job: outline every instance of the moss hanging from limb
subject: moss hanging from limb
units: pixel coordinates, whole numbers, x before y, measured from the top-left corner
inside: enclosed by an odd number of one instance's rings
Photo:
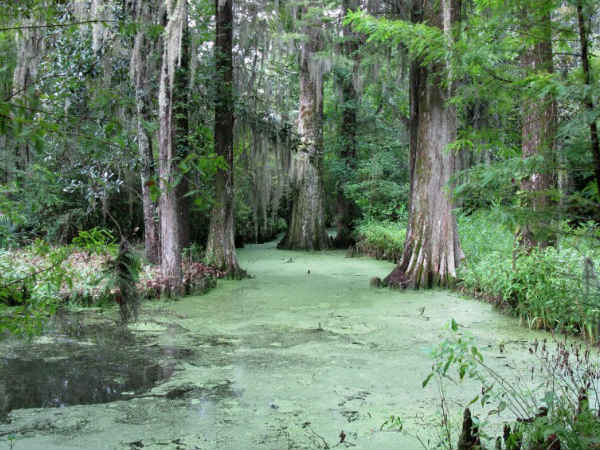
[[[158,39],[152,39],[143,26],[136,35],[130,63],[130,77],[133,83],[135,91],[138,149],[141,167],[140,173],[144,223],[144,232],[145,254],[147,259],[154,264],[160,263],[160,235],[159,224],[155,219],[158,215],[157,207],[151,197],[151,187],[155,182],[155,164],[152,145],[153,138],[151,133],[143,124],[153,121],[152,98],[155,93],[151,86],[152,72],[159,70],[151,62],[149,56],[157,45]],[[158,8],[158,0],[137,0],[135,4],[135,20],[145,25],[152,24]]]
[[[322,171],[323,154],[322,117],[323,108],[322,97],[323,86],[321,76],[310,72],[314,71],[316,54],[322,49],[321,25],[319,21],[309,15],[304,31],[308,39],[303,43],[300,58],[300,88],[298,130],[300,141],[292,161],[292,189],[295,194],[287,234],[279,244],[279,248],[311,250],[328,249],[330,245],[325,226],[324,189]],[[305,5],[302,13],[308,16],[308,9]]]

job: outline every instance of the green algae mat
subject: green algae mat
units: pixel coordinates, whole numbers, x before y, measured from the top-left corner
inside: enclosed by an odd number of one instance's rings
[[[175,302],[145,302],[140,321],[123,330],[114,326],[116,314],[87,311],[56,318],[53,330],[29,343],[11,339],[0,342],[0,448],[29,449],[308,449],[346,447],[361,449],[414,449],[434,446],[440,436],[440,394],[435,382],[422,389],[422,383],[433,365],[428,352],[446,336],[445,327],[452,317],[460,324],[461,332],[475,337],[487,363],[510,378],[528,375],[527,343],[545,334],[520,328],[517,322],[494,311],[491,306],[443,291],[403,292],[369,288],[369,277],[387,275],[394,265],[365,258],[345,258],[341,251],[311,253],[276,250],[274,243],[250,246],[238,251],[242,266],[255,277],[241,281],[220,281],[218,287],[203,297],[188,297]],[[446,385],[446,396],[458,423],[462,412],[459,403],[474,397],[475,384]],[[403,432],[382,425],[392,416],[402,418]]]

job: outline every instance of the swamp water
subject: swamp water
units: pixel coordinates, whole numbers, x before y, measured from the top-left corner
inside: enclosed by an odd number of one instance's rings
[[[528,378],[533,362],[527,353],[528,342],[546,335],[520,328],[515,320],[493,311],[492,306],[442,291],[404,292],[368,288],[368,278],[387,275],[394,265],[365,258],[345,258],[342,251],[311,253],[276,250],[274,243],[248,246],[238,252],[242,266],[256,278],[239,281],[219,281],[218,287],[203,297],[188,297],[176,302],[144,302],[140,320],[123,331],[114,326],[118,311],[108,314],[90,310],[57,318],[47,334],[30,342],[8,339],[0,342],[0,449],[159,449],[245,449],[327,448],[338,444],[342,429],[346,437],[339,447],[350,446],[361,449],[421,449],[417,435],[432,447],[439,436],[440,396],[435,383],[420,387],[433,364],[428,351],[446,336],[445,326],[452,317],[461,325],[461,332],[474,336],[488,364],[507,376]],[[458,422],[462,412],[455,402],[471,399],[477,386],[467,383],[461,386],[446,386],[446,396]],[[381,430],[381,426],[392,415],[402,418],[406,433]]]

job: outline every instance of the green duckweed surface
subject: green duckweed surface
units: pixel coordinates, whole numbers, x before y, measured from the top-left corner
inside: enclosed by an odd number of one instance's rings
[[[370,288],[368,281],[371,276],[385,276],[394,265],[365,258],[345,258],[343,252],[308,253],[276,250],[274,243],[246,247],[238,252],[242,264],[255,278],[238,281],[220,281],[218,287],[203,297],[190,297],[174,302],[146,302],[139,322],[117,332],[114,326],[115,312],[84,311],[59,320],[48,334],[29,343],[10,339],[0,342],[6,376],[0,377],[0,410],[10,411],[0,422],[0,448],[31,449],[193,449],[251,449],[325,448],[337,445],[342,429],[346,437],[338,447],[351,446],[358,449],[422,449],[417,436],[433,447],[438,435],[440,394],[435,382],[424,389],[420,385],[432,366],[429,350],[445,337],[445,325],[454,317],[463,332],[475,336],[487,363],[508,376],[527,376],[531,365],[526,343],[544,334],[521,328],[515,320],[497,313],[491,306],[443,291],[404,292]],[[458,418],[462,412],[455,402],[472,398],[474,385],[447,386],[448,401]],[[402,417],[405,433],[379,430],[391,415]],[[68,389],[75,384],[88,394],[93,391],[97,397],[76,396]],[[42,392],[35,401],[24,402],[29,390]],[[47,373],[43,387],[32,369]],[[113,396],[98,394],[108,386]]]

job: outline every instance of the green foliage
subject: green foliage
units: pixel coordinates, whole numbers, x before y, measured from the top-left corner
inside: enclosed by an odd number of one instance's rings
[[[14,230],[9,218],[4,215],[0,215],[0,249],[4,249],[10,246],[13,236]]]
[[[500,416],[512,422],[504,436],[506,448],[521,448],[532,449],[545,448],[590,449],[597,448],[600,423],[598,416],[598,390],[600,379],[599,364],[590,347],[582,344],[569,344],[566,340],[561,342],[534,341],[529,348],[532,361],[532,382],[524,385],[522,379],[515,380],[498,372],[487,363],[478,348],[473,337],[465,334],[453,318],[450,323],[448,336],[431,352],[434,362],[431,373],[423,380],[423,388],[434,378],[440,383],[449,382],[459,384],[466,380],[477,382],[476,395],[464,407],[475,405],[480,409],[484,418],[477,421],[481,431],[487,425],[490,416]],[[549,445],[560,441],[560,447]]]
[[[103,254],[110,253],[115,255],[117,248],[116,239],[110,230],[98,227],[95,227],[87,231],[80,231],[77,236],[73,240],[73,245],[81,249],[86,250],[92,253]]]
[[[399,432],[403,431],[404,425],[401,417],[393,415],[391,415],[380,427],[380,431],[395,431]]]
[[[257,217],[255,218],[248,200],[250,199],[244,196],[244,193],[240,192],[235,199],[236,200],[234,214],[235,212],[236,235],[242,236],[244,240],[251,242],[256,238],[255,233],[255,220],[261,220]]]
[[[30,336],[39,332],[48,316],[56,310],[60,300],[60,292],[62,287],[72,285],[71,273],[62,265],[70,253],[70,248],[52,248],[42,241],[36,241],[33,245],[20,251],[21,257],[16,258],[14,254],[9,252],[0,252],[0,328],[13,334]]]
[[[204,246],[194,242],[189,246],[183,249],[182,254],[182,259],[189,263],[195,262],[199,262],[203,261],[205,252]]]
[[[497,207],[487,210],[480,210],[470,214],[459,214],[457,218],[461,246],[465,254],[465,258],[460,266],[464,268],[481,264],[482,259],[489,258],[489,261],[497,260],[497,261],[512,257],[512,253],[514,237],[510,230],[510,216],[506,216],[502,208]],[[490,267],[491,271],[495,267]]]
[[[368,36],[368,41],[384,42],[392,46],[403,44],[407,49],[412,59],[417,59],[424,65],[442,61],[447,57],[448,53],[447,39],[439,28],[422,23],[413,23],[402,20],[377,19],[368,15],[363,11],[356,11],[348,14],[345,23],[352,25],[354,30]]]
[[[402,253],[404,243],[406,236],[406,229],[405,222],[391,222],[363,221],[356,227],[357,241],[356,248],[359,253],[369,255],[381,259],[385,259],[393,261],[397,261]]]
[[[538,158],[531,158],[523,161],[519,156],[498,162],[477,164],[466,170],[454,175],[455,188],[453,192],[456,199],[460,200],[462,209],[469,212],[482,208],[488,208],[494,205],[501,205],[508,206],[514,204],[514,197],[519,188],[519,181],[534,171],[538,167],[540,162]]]
[[[596,270],[600,261],[599,231],[595,225],[591,224],[573,229],[565,224],[562,228],[558,245],[541,250],[536,248],[529,253],[521,253],[513,247],[514,239],[511,232],[498,217],[498,212],[481,211],[475,215],[459,217],[459,229],[466,258],[458,272],[462,288],[467,292],[483,297],[511,310],[532,328],[544,328],[583,335],[594,341],[599,338],[597,325],[600,319],[600,287]]]
[[[406,178],[407,174],[399,157],[392,152],[383,150],[375,153],[370,158],[360,161],[354,178],[344,182],[344,192],[358,207],[366,220],[383,221],[395,221],[400,219],[404,216],[408,199],[408,187]]]

